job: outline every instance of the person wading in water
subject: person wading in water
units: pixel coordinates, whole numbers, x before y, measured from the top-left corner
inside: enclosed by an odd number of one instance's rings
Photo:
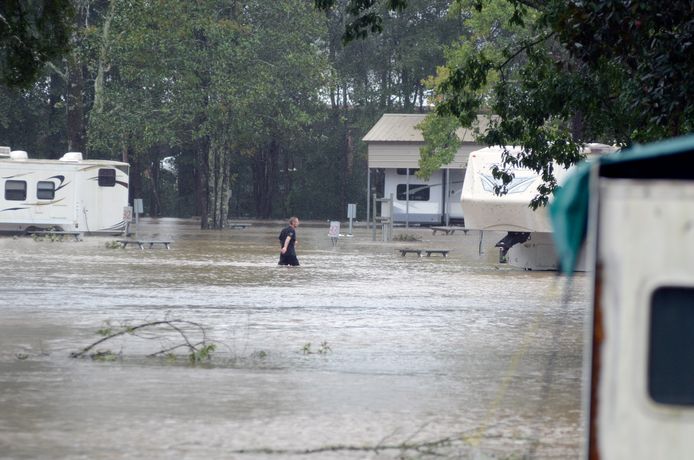
[[[291,217],[289,220],[289,225],[282,230],[279,236],[279,240],[281,244],[280,256],[278,265],[296,266],[300,265],[295,252],[295,247],[297,240],[296,233],[296,229],[299,225],[299,221],[298,217]]]

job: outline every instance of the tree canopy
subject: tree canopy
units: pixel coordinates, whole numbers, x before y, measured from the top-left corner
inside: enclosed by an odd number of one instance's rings
[[[5,0],[0,3],[0,82],[8,86],[27,87],[33,83],[45,64],[52,59],[62,55],[68,50],[71,34],[73,10],[70,0]]]
[[[656,0],[599,0],[583,1],[543,0],[455,0],[454,7],[468,11],[467,23],[474,29],[473,35],[449,49],[446,64],[431,81],[437,115],[457,118],[461,126],[470,127],[480,112],[494,116],[487,130],[480,133],[480,140],[489,145],[522,147],[518,156],[506,152],[503,165],[495,174],[507,184],[511,178],[510,169],[517,166],[529,167],[541,173],[546,182],[533,202],[534,206],[546,203],[549,195],[556,186],[552,173],[556,163],[566,167],[581,159],[581,144],[594,141],[620,145],[657,140],[690,132],[694,123],[692,75],[694,71],[694,2],[678,2],[666,6]],[[375,0],[349,0],[353,18],[343,35],[347,41],[379,30],[379,21],[373,17]],[[445,155],[432,155],[430,150],[424,157],[428,169],[444,163]],[[405,0],[395,0],[386,2],[393,13],[408,7]],[[319,7],[328,8],[334,0],[315,0]],[[441,133],[429,135],[432,139],[442,138]],[[431,124],[432,129],[441,129],[442,124]]]

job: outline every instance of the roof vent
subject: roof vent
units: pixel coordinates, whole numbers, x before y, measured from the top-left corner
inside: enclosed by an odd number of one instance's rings
[[[66,152],[60,160],[61,161],[81,161],[83,160],[82,153],[80,152]]]
[[[10,159],[15,160],[24,160],[28,159],[28,155],[26,151],[16,150],[18,151],[11,151],[9,157],[10,155]]]

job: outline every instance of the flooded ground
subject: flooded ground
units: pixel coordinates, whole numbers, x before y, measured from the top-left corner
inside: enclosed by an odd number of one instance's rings
[[[395,229],[395,234],[418,236],[419,242],[373,242],[369,230],[359,227],[333,247],[327,235],[328,223],[298,227],[300,268],[276,267],[281,223],[255,223],[249,228],[202,232],[195,221],[166,219],[141,221],[140,238],[174,240],[172,247],[111,249],[106,245],[117,238],[87,237],[82,242],[0,238],[0,458],[313,458],[317,459],[464,458],[578,459],[582,445],[581,405],[582,329],[587,279],[578,275],[569,291],[568,302],[561,301],[564,280],[551,273],[519,271],[497,263],[493,238],[480,242],[479,232],[434,235],[427,229]],[[109,322],[113,326],[177,318],[199,323],[216,348],[209,363],[191,366],[182,354],[177,360],[145,356],[182,341],[155,329],[141,337],[127,334],[95,348],[118,354],[115,361],[70,358],[70,354],[99,339],[96,331]],[[450,257],[400,257],[398,247],[451,249]],[[195,330],[185,330],[192,341],[198,340]]]

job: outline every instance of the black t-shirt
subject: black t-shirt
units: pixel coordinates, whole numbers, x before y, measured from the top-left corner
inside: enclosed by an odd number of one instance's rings
[[[289,244],[288,243],[286,254],[295,254],[295,249],[296,233],[294,227],[288,226],[281,231],[279,238],[281,248],[284,247],[285,240],[288,236],[291,237]]]

